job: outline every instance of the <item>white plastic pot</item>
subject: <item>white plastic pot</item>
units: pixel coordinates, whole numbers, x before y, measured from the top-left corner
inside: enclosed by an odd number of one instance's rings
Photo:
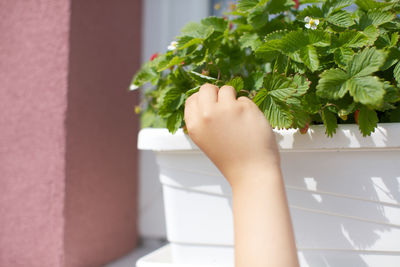
[[[306,135],[302,135],[295,130],[276,131],[276,139],[281,150],[282,167],[295,233],[298,252],[302,267],[346,266],[365,267],[400,267],[400,123],[381,124],[370,137],[362,138],[357,125],[341,125],[332,139],[326,137],[324,126],[312,126]],[[233,266],[233,229],[231,191],[229,185],[217,169],[181,130],[172,136],[166,129],[142,129],[139,135],[138,148],[145,150],[152,150],[156,153],[160,171],[160,179],[163,186],[167,232],[167,237],[170,243],[171,260],[178,264],[204,264],[210,266]]]

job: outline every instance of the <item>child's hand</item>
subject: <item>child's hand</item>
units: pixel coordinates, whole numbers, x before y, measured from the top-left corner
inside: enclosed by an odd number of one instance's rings
[[[240,97],[236,100],[236,92],[234,88],[230,86],[224,86],[220,89],[216,86],[210,84],[206,84],[201,87],[199,91],[188,98],[186,102],[185,115],[186,126],[190,137],[199,147],[210,158],[232,185],[251,170],[262,170],[268,168],[279,168],[280,162],[278,150],[271,127],[263,114],[256,105],[256,104],[246,97]]]

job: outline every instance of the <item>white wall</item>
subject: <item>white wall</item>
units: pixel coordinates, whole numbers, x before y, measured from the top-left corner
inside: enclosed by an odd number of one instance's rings
[[[210,7],[209,0],[144,0],[143,11],[143,25],[142,62],[147,61],[153,53],[164,53],[172,40],[179,35],[181,29],[187,22],[194,21],[198,21],[209,15]],[[162,190],[158,180],[158,170],[153,153],[148,151],[140,151],[139,178],[139,232],[142,237],[149,238],[165,238],[165,221],[163,211]]]

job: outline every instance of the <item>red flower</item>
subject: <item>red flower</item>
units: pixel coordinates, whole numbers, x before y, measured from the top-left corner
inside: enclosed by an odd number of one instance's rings
[[[160,55],[157,53],[155,53],[151,56],[150,61],[152,61]]]
[[[299,0],[294,0],[295,4],[295,8],[298,9],[299,7]]]

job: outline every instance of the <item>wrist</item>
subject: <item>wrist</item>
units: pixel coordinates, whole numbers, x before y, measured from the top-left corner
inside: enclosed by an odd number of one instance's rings
[[[227,178],[230,183],[233,192],[239,191],[245,188],[249,189],[254,188],[261,188],[272,183],[281,182],[282,178],[281,170],[279,162],[268,162],[270,163],[257,164],[253,164],[245,166],[241,166],[240,170],[238,170],[231,174],[228,174],[226,178]]]

